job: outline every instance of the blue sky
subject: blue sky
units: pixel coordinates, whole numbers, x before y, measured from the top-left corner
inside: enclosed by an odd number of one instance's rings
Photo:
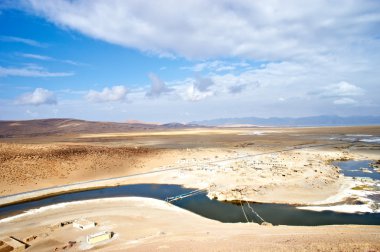
[[[188,121],[227,117],[311,116],[324,114],[345,116],[356,115],[380,115],[380,70],[380,1],[315,1],[307,4],[303,1],[180,1],[159,0],[150,2],[109,0],[105,1],[62,0],[50,1],[35,0],[15,1],[5,1],[0,2],[0,120],[47,118],[53,117],[108,121],[142,120],[151,122]]]

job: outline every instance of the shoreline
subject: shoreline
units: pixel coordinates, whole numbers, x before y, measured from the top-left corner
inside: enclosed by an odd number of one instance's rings
[[[351,177],[345,177],[346,183],[342,185],[342,190],[337,194],[332,196],[325,200],[317,202],[313,205],[307,206],[300,206],[296,208],[300,209],[320,212],[323,211],[331,211],[343,213],[380,213],[380,208],[375,209],[371,206],[376,203],[367,197],[367,196],[371,195],[376,193],[375,192],[367,191],[354,190],[355,187],[360,186],[372,186],[377,182],[365,182],[355,179]],[[360,204],[347,204],[344,199],[350,199],[354,198],[360,202],[367,202]],[[341,203],[343,204],[336,204]]]
[[[367,206],[369,205],[350,205],[344,204],[344,199],[353,196],[353,192],[356,192],[355,196],[358,196],[357,191],[350,189],[358,185],[363,185],[363,183],[356,181],[349,177],[345,177],[345,183],[341,186],[341,190],[335,195],[333,195],[322,201],[314,202],[313,204],[303,205],[286,203],[266,202],[259,202],[242,199],[235,199],[230,201],[226,201],[226,203],[232,203],[237,200],[242,200],[246,202],[253,203],[283,204],[294,205],[299,209],[321,212],[320,211],[328,210],[343,213],[379,213],[380,209],[374,210]],[[100,183],[109,182],[113,183],[87,187],[85,183],[99,183],[99,181],[93,181],[80,183],[80,185],[85,187],[70,188],[78,184],[62,186],[57,188],[49,188],[31,192],[27,192],[13,196],[13,195],[0,198],[0,207],[10,206],[11,205],[30,202],[55,196],[76,192],[82,192],[90,190],[114,187],[128,185],[132,185],[135,183],[123,183],[112,181],[116,179],[125,179],[126,178],[115,178],[115,179],[103,180]],[[61,188],[64,187],[69,187],[70,189],[61,191],[62,190],[45,193],[43,192]],[[194,187],[187,187],[183,185],[173,183],[173,185],[177,185],[189,188],[198,189]],[[79,200],[81,201],[67,202],[68,203],[73,203],[87,201],[85,200]],[[54,207],[55,205],[66,204],[64,203],[48,205]],[[31,197],[24,197],[29,194],[35,194]],[[161,184],[159,183],[140,183],[143,184]],[[21,199],[14,199],[14,197],[21,197]],[[208,198],[212,199],[211,197],[207,193]],[[330,204],[332,206],[325,206]],[[5,202],[1,201],[5,199]],[[30,211],[35,209],[29,209]],[[36,194],[37,193],[43,193],[41,194]]]
[[[124,197],[81,201],[81,202],[62,203],[54,206],[49,206],[0,221],[0,236],[7,234],[24,241],[28,239],[29,251],[52,251],[56,248],[63,248],[70,241],[75,241],[73,250],[77,251],[85,247],[89,249],[103,249],[112,251],[131,249],[140,251],[166,249],[185,251],[191,250],[196,251],[206,248],[219,251],[244,250],[255,248],[257,250],[282,250],[287,249],[309,251],[315,250],[344,251],[351,251],[359,246],[371,250],[379,250],[380,226],[364,225],[291,226],[280,225],[276,226],[262,226],[255,223],[224,223],[202,217],[191,212],[155,199],[135,197]],[[100,244],[90,248],[85,241],[86,235],[101,231],[107,231],[116,233],[114,238],[106,242],[107,249]],[[96,226],[88,230],[78,230],[68,223],[81,218],[85,218],[96,223]]]
[[[186,131],[185,135],[178,134],[165,136],[177,143],[179,137],[192,142],[191,134],[209,141],[215,141],[221,137],[225,137],[224,141],[237,140],[234,144],[226,146],[195,148],[155,149],[132,147],[125,148],[118,144],[102,145],[94,144],[68,145],[64,144],[24,145],[12,144],[9,149],[7,143],[1,146],[7,163],[3,168],[14,166],[10,174],[19,175],[14,172],[20,168],[16,165],[25,164],[26,182],[20,186],[13,184],[4,187],[3,192],[9,191],[18,192],[29,188],[34,190],[0,197],[0,206],[8,205],[66,193],[131,184],[174,184],[189,188],[208,188],[208,198],[224,201],[244,200],[250,202],[270,203],[311,206],[340,203],[353,195],[360,197],[352,188],[362,184],[347,179],[340,173],[338,168],[331,164],[335,160],[353,160],[378,159],[378,151],[371,146],[355,143],[328,141],[313,137],[300,137],[293,134],[298,132],[293,129],[271,131],[254,129],[254,135],[248,134],[253,130],[233,130],[210,136],[202,134],[198,136],[198,131]],[[50,167],[51,162],[57,163],[56,169],[61,169],[61,174],[67,173],[64,179],[48,173],[49,177],[27,183],[33,169],[46,159],[46,168]],[[99,167],[94,168],[89,176],[88,169],[100,163]],[[110,165],[115,172],[104,172],[109,168],[106,164]],[[136,154],[141,156],[138,162],[132,157]],[[54,187],[40,188],[53,184],[59,184]],[[116,163],[111,162],[114,157],[118,158]],[[152,134],[152,138],[162,137]],[[110,174],[118,177],[108,178]],[[100,160],[95,165],[93,160]],[[85,162],[81,163],[83,155]],[[102,140],[101,135],[96,135]],[[98,174],[98,169],[103,172]],[[14,175],[13,180],[18,178]],[[66,184],[71,181],[75,183]]]
[[[120,177],[105,179],[101,179],[90,181],[86,181],[65,185],[40,189],[28,192],[20,193],[14,195],[4,196],[0,197],[0,207],[29,202],[69,193],[84,191],[135,184],[168,184],[179,185],[188,188],[199,189],[200,187],[205,188],[204,184],[198,182],[193,178],[182,180],[172,180],[167,178],[178,177],[178,173],[183,173],[183,167],[178,167],[159,170],[155,170],[138,174],[132,174]],[[367,204],[362,205],[346,204],[345,199],[355,196],[360,200],[369,194],[367,192],[351,189],[357,186],[369,185],[361,181],[355,180],[350,177],[344,177],[343,181],[336,193],[324,199],[301,204],[299,203],[270,200],[268,201],[258,201],[243,197],[234,197],[230,199],[224,199],[218,198],[219,201],[225,201],[230,203],[237,200],[241,200],[249,202],[260,203],[283,204],[294,205],[301,209],[315,211],[329,210],[333,211],[349,213],[364,213],[362,212],[376,213],[380,212],[380,209],[372,209],[368,206],[374,202],[366,198]],[[212,199],[214,198],[209,187],[208,187],[207,194],[208,198]],[[329,167],[336,167],[332,165],[333,160],[329,160]],[[188,165],[190,168],[194,165]],[[346,208],[342,207],[344,204]]]
[[[342,210],[342,206],[352,212],[367,212],[369,202],[364,201],[370,189],[378,191],[378,187],[371,187],[368,180],[349,180],[339,173],[339,169],[331,164],[331,160],[379,160],[379,145],[360,142],[347,142],[340,140],[348,134],[363,134],[380,135],[380,128],[352,128],[326,129],[277,129],[273,132],[257,132],[261,129],[226,130],[221,134],[200,134],[196,131],[192,133],[169,135],[114,136],[105,139],[96,134],[88,138],[66,137],[17,140],[13,143],[0,143],[0,154],[3,183],[0,189],[0,204],[22,201],[77,191],[86,191],[91,189],[136,184],[163,184],[180,185],[186,188],[208,188],[208,198],[213,198],[254,202],[287,203],[293,206],[257,205],[252,207],[266,219],[273,222],[274,226],[246,223],[242,211],[245,207],[250,221],[257,221],[248,204],[222,207],[218,220],[240,221],[240,223],[225,223],[213,220],[213,212],[205,205],[203,210],[212,214],[203,214],[211,219],[196,214],[194,208],[180,209],[161,200],[132,197],[122,198],[124,191],[110,190],[103,195],[113,195],[122,197],[107,199],[85,199],[86,193],[74,196],[77,201],[41,206],[54,200],[39,201],[40,207],[0,220],[0,236],[13,236],[30,244],[28,251],[34,252],[91,249],[84,241],[87,235],[103,231],[114,232],[115,236],[108,242],[92,248],[113,251],[131,249],[139,251],[154,251],[163,249],[200,251],[206,249],[220,251],[242,250],[277,251],[287,250],[308,251],[351,251],[359,249],[380,251],[380,225],[370,225],[378,222],[378,213],[364,216],[360,213],[349,215],[334,213],[316,213],[323,210]],[[80,231],[70,225],[71,221],[84,218],[99,224],[94,229]],[[365,225],[325,225],[330,223],[361,223]],[[56,198],[59,203],[67,200],[65,196]],[[298,209],[298,207],[313,207],[312,211]],[[98,198],[98,193],[88,193],[89,197]],[[289,210],[293,217],[286,219]],[[317,225],[313,226],[293,226],[289,225]],[[232,218],[224,215],[232,213]]]

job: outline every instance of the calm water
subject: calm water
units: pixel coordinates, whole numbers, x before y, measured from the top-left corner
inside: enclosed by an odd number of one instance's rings
[[[16,204],[0,208],[0,218],[17,214],[26,210],[59,203],[101,198],[133,196],[146,197],[164,200],[168,197],[174,196],[192,191],[194,189],[187,189],[177,185],[153,184],[138,184],[136,185],[129,185],[69,193],[24,203]],[[340,213],[329,211],[318,212],[298,209],[293,206],[282,204],[266,204],[250,203],[251,207],[266,221],[276,225],[302,225],[306,226],[313,225],[352,224],[380,225],[380,214],[354,214]],[[241,205],[211,200],[206,196],[206,192],[174,202],[173,204],[205,217],[223,222],[246,222]],[[378,176],[378,174],[364,173],[357,168],[364,167],[368,167],[368,161],[348,161],[346,162],[338,162],[335,164],[340,166],[346,176],[357,176],[362,175],[368,177],[368,175]],[[247,203],[243,203],[243,207],[249,221],[261,223],[261,221],[248,207]]]
[[[373,161],[369,160],[366,160],[362,161],[352,161],[334,162],[333,164],[340,167],[342,169],[342,173],[346,176],[353,177],[368,177],[376,180],[380,180],[380,173],[377,172],[371,167],[368,165]],[[365,168],[372,172],[372,173],[365,172],[359,168]]]

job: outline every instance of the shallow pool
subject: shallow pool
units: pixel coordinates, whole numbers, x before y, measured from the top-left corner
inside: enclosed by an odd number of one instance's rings
[[[373,167],[370,166],[371,160],[355,161],[351,160],[349,161],[345,161],[333,162],[333,164],[341,168],[341,172],[346,176],[353,177],[367,177],[371,178],[375,180],[380,180],[380,173],[375,171]]]

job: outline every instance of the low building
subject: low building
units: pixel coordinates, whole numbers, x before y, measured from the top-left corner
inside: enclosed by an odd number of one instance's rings
[[[112,232],[104,231],[103,232],[95,233],[96,234],[87,235],[86,239],[87,243],[92,244],[98,243],[103,241],[110,240],[112,237]]]
[[[96,225],[96,223],[92,221],[90,221],[86,219],[78,219],[73,222],[73,227],[83,230],[95,227]]]
[[[24,251],[27,247],[28,245],[25,243],[13,237],[5,237],[0,239],[0,252],[10,252],[8,251],[17,252]]]

